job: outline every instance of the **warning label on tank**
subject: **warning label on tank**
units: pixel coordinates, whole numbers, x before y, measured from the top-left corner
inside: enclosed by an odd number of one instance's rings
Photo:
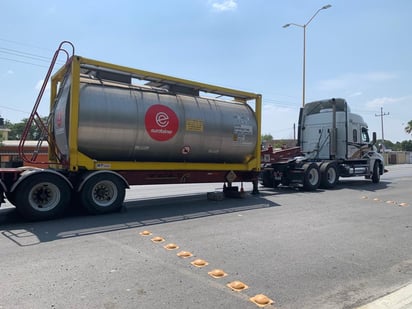
[[[197,132],[203,132],[203,128],[204,128],[202,120],[192,119],[187,119],[186,122],[186,131]]]
[[[248,125],[242,125],[236,125],[234,126],[233,135],[233,141],[241,143],[248,143],[248,137],[254,136],[253,135],[253,130],[252,126]]]
[[[150,107],[147,111],[145,117],[145,126],[148,133],[151,138],[158,141],[167,141],[175,136],[178,130],[179,126],[179,121],[177,116],[175,112],[170,108],[161,104],[157,104]]]

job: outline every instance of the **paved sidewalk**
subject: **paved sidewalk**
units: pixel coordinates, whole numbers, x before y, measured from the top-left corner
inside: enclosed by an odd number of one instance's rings
[[[360,307],[357,309],[408,309],[412,308],[412,283],[394,292],[376,300],[366,305]]]

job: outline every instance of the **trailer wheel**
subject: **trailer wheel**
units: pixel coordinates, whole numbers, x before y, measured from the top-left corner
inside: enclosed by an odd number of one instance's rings
[[[63,213],[70,204],[71,194],[71,189],[68,183],[64,179],[57,175],[49,173],[36,173],[21,182],[11,196],[12,200],[15,204],[18,211],[22,216],[29,220],[45,220],[55,218],[63,214]]]
[[[339,176],[337,166],[334,162],[329,162],[323,164],[320,169],[321,177],[321,184],[320,184],[322,188],[330,189],[334,187],[337,183],[339,179]]]
[[[318,165],[315,163],[307,163],[303,165],[304,174],[303,187],[303,188],[308,191],[312,191],[316,190],[319,186],[320,182],[320,173]]]
[[[5,195],[7,199],[12,205],[16,206],[15,196],[14,192],[5,192]]]
[[[377,161],[375,161],[373,171],[372,177],[371,178],[373,183],[379,183],[380,181],[380,171],[379,162]]]
[[[101,214],[113,212],[121,208],[125,197],[125,187],[120,178],[115,175],[107,173],[101,173],[93,176],[87,180],[80,192],[80,197],[81,203],[90,214]]]

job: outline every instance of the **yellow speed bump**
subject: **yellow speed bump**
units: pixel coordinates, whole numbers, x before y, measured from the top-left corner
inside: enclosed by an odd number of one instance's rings
[[[244,290],[248,288],[248,286],[242,282],[240,281],[234,281],[227,284],[227,286],[231,289],[238,292]]]
[[[179,248],[176,244],[172,243],[170,243],[164,246],[164,248],[168,250],[175,250]]]
[[[207,266],[209,263],[202,259],[197,259],[192,262],[190,263],[193,265],[200,268],[203,267]]]
[[[178,256],[182,258],[188,258],[193,256],[194,255],[190,252],[186,251],[181,251],[177,253],[177,257]]]
[[[148,236],[153,234],[149,231],[146,230],[139,233],[139,234],[143,236]]]
[[[152,238],[151,240],[156,243],[159,243],[165,241],[164,238],[163,238],[159,236]]]
[[[273,303],[273,300],[272,300],[265,295],[263,294],[258,294],[253,297],[250,298],[250,302],[251,301],[257,305],[257,306],[262,307],[263,307],[274,304]]]
[[[209,272],[207,273],[214,278],[219,279],[217,278],[221,278],[227,276],[227,272],[226,274],[223,270],[219,269],[215,269]]]

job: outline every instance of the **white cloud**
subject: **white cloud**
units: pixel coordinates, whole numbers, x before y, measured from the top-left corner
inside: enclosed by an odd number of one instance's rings
[[[356,92],[355,92],[347,96],[350,97],[355,97],[363,95],[364,94],[360,91]]]
[[[35,88],[35,90],[40,91],[41,88],[44,82],[44,80],[39,80],[36,85]],[[50,90],[50,83],[48,82],[45,90],[48,91]]]
[[[213,1],[212,4],[213,9],[220,12],[227,11],[232,11],[236,9],[237,9],[237,4],[236,0],[224,0],[222,1]]]
[[[3,78],[6,78],[12,76],[10,75],[14,75],[15,72],[13,70],[9,69],[7,71],[3,71],[0,76]]]
[[[360,78],[366,81],[375,82],[381,82],[396,79],[397,77],[397,75],[393,73],[389,72],[369,72],[371,73],[362,74],[361,73]]]
[[[331,79],[323,80],[318,83],[318,88],[323,91],[334,91],[351,88],[356,86],[370,84],[368,83],[373,83],[382,82],[395,79],[398,77],[396,74],[389,72],[370,72],[366,73],[348,73]]]
[[[262,125],[261,132],[263,134],[271,134],[275,139],[290,138],[294,138],[294,131],[293,127],[297,122],[298,118],[298,114],[299,108],[293,107],[288,107],[276,106],[272,104],[263,104],[262,109]]]
[[[399,97],[397,98],[391,97],[386,97],[376,98],[367,102],[366,105],[368,108],[373,109],[395,104],[400,103],[407,101],[411,101],[412,98],[407,96],[403,97]]]

